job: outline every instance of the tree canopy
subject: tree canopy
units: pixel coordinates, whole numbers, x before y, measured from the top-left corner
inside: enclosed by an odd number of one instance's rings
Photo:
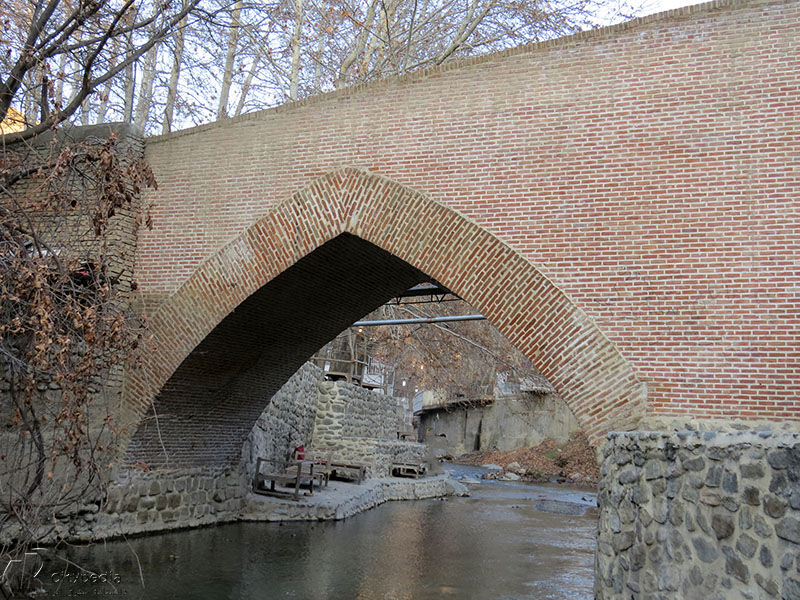
[[[116,121],[132,123],[152,134],[248,112],[342,87],[526,43],[561,36],[632,15],[636,8],[620,0],[192,0],[143,1],[123,0],[10,0],[0,10],[3,27],[0,40],[9,50],[0,57],[0,117],[6,118],[12,105],[25,121],[26,131],[13,134],[10,139],[29,139],[61,121],[71,118],[82,124]]]

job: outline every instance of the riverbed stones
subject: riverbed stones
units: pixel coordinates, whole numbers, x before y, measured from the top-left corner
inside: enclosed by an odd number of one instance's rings
[[[784,581],[782,595],[782,600],[800,600],[800,581],[793,578],[789,578]]]
[[[700,561],[707,563],[712,563],[717,559],[718,555],[717,547],[706,538],[702,537],[692,537],[692,543],[696,551],[697,557]]]
[[[767,568],[771,568],[773,565],[773,557],[772,553],[769,548],[765,546],[761,546],[759,553],[759,560],[762,565]]]
[[[763,477],[764,473],[764,467],[759,463],[748,463],[740,465],[741,474],[742,478],[747,479],[759,479]]]
[[[696,598],[706,600],[800,598],[800,523],[800,433],[774,430],[723,432],[694,432],[687,429],[675,434],[658,432],[630,432],[609,434],[598,498],[600,515],[599,538],[604,540],[607,532],[610,543],[604,545],[604,570],[596,574],[595,595],[598,600],[609,600],[624,597],[617,589],[638,591],[645,598]],[[630,523],[623,522],[619,515],[624,501],[630,508]],[[671,589],[674,581],[679,582],[676,590]],[[620,466],[618,457],[627,458]]]

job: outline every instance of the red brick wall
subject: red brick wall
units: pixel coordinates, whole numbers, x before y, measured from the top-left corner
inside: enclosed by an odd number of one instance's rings
[[[230,249],[217,254],[281,201],[331,170],[350,166],[380,174],[451,208],[527,259],[509,265],[455,262],[435,264],[434,253],[411,255],[412,265],[431,275],[448,270],[454,289],[467,289],[485,279],[513,281],[538,272],[573,302],[572,315],[587,315],[604,335],[592,333],[592,340],[606,339],[619,355],[613,362],[633,370],[610,396],[615,383],[575,383],[575,391],[561,392],[585,424],[604,402],[619,403],[638,381],[646,383],[649,415],[701,417],[799,419],[800,3],[787,1],[718,2],[400,78],[358,87],[232,120],[149,140],[146,151],[161,187],[153,197],[155,228],[139,238],[137,279],[146,306],[166,328],[189,305],[164,299],[190,279],[204,260],[214,256],[229,267],[242,261]],[[195,320],[193,333],[171,340],[173,357],[130,388],[140,401],[170,377],[169,373],[231,307]],[[361,225],[376,231],[371,241],[386,248],[379,228],[406,231],[411,236],[439,237],[439,250],[446,253],[454,240],[426,214],[415,231],[395,227],[391,209],[360,215]],[[520,288],[502,290],[493,298],[469,297],[500,324],[518,309]],[[320,239],[336,234],[323,222],[297,227],[290,214],[279,232],[270,234],[294,254],[280,260],[287,266],[295,260],[295,231],[318,231]],[[547,361],[574,356],[568,331],[544,332],[551,337]],[[509,334],[542,365],[542,356],[522,331]],[[181,293],[201,303],[208,291],[196,286]],[[534,325],[545,329],[566,312]],[[587,379],[587,373],[571,372],[571,379]],[[552,377],[557,364],[543,364]]]

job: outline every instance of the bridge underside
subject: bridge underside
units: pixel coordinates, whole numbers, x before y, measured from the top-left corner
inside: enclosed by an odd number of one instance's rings
[[[162,389],[129,445],[126,462],[143,462],[150,468],[193,465],[226,465],[237,461],[244,440],[273,395],[314,352],[359,318],[426,278],[422,272],[382,249],[353,235],[342,234],[316,249],[250,296],[222,321],[187,357]]]

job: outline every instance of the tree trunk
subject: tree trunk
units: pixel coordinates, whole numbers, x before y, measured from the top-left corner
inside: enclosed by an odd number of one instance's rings
[[[325,38],[322,33],[323,28],[321,25],[318,35],[318,41],[314,71],[313,93],[320,93],[322,88],[323,66],[323,55]]]
[[[178,29],[175,34],[175,43],[174,60],[168,85],[168,92],[166,102],[164,119],[162,125],[162,133],[169,133],[172,127],[174,115],[174,109],[181,66],[183,59],[185,31],[187,20],[185,17],[181,22]]]
[[[60,56],[57,76],[58,82],[55,93],[54,104],[56,107],[60,108],[63,102],[63,96],[64,80],[65,76],[64,73],[66,66],[66,52]]]
[[[217,114],[217,120],[227,117],[227,107],[233,75],[233,71],[239,35],[240,17],[242,5],[242,0],[237,0],[234,5],[231,16],[232,20],[231,28],[229,38],[224,71]]]
[[[114,79],[110,79],[106,82],[106,86],[100,94],[100,106],[97,107],[97,120],[94,122],[99,124],[105,122],[106,118],[106,112],[108,109],[108,100],[111,96],[111,92],[114,84]],[[117,52],[118,44],[114,46],[114,51],[111,57],[112,62],[116,62],[118,51]]]
[[[146,54],[143,68],[142,77],[134,122],[136,128],[143,132],[148,122],[148,116],[152,100],[152,93],[156,70],[157,56],[159,44],[155,44],[148,50]],[[153,33],[157,32],[156,23],[157,21],[153,21]]]
[[[127,124],[131,123],[133,120],[133,108],[135,93],[135,82],[136,76],[135,67],[135,63],[130,63],[125,69],[124,99],[123,114],[123,122]],[[130,48],[132,45],[132,38],[129,36],[126,42]]]
[[[241,92],[235,112],[235,116],[239,116],[241,113],[254,76],[259,64],[260,64],[262,51],[260,47],[254,58],[251,67],[243,84]]]
[[[338,88],[345,84],[347,78],[347,74],[350,68],[353,64],[363,52],[365,48],[369,32],[368,26],[374,21],[378,0],[371,0],[364,22],[364,25],[357,39],[357,43],[350,53],[345,59],[340,66],[338,75],[334,85]]]
[[[292,57],[289,96],[292,101],[298,99],[300,65],[302,34],[303,25],[305,18],[303,0],[294,0],[295,6],[295,26],[291,44],[292,48]]]

